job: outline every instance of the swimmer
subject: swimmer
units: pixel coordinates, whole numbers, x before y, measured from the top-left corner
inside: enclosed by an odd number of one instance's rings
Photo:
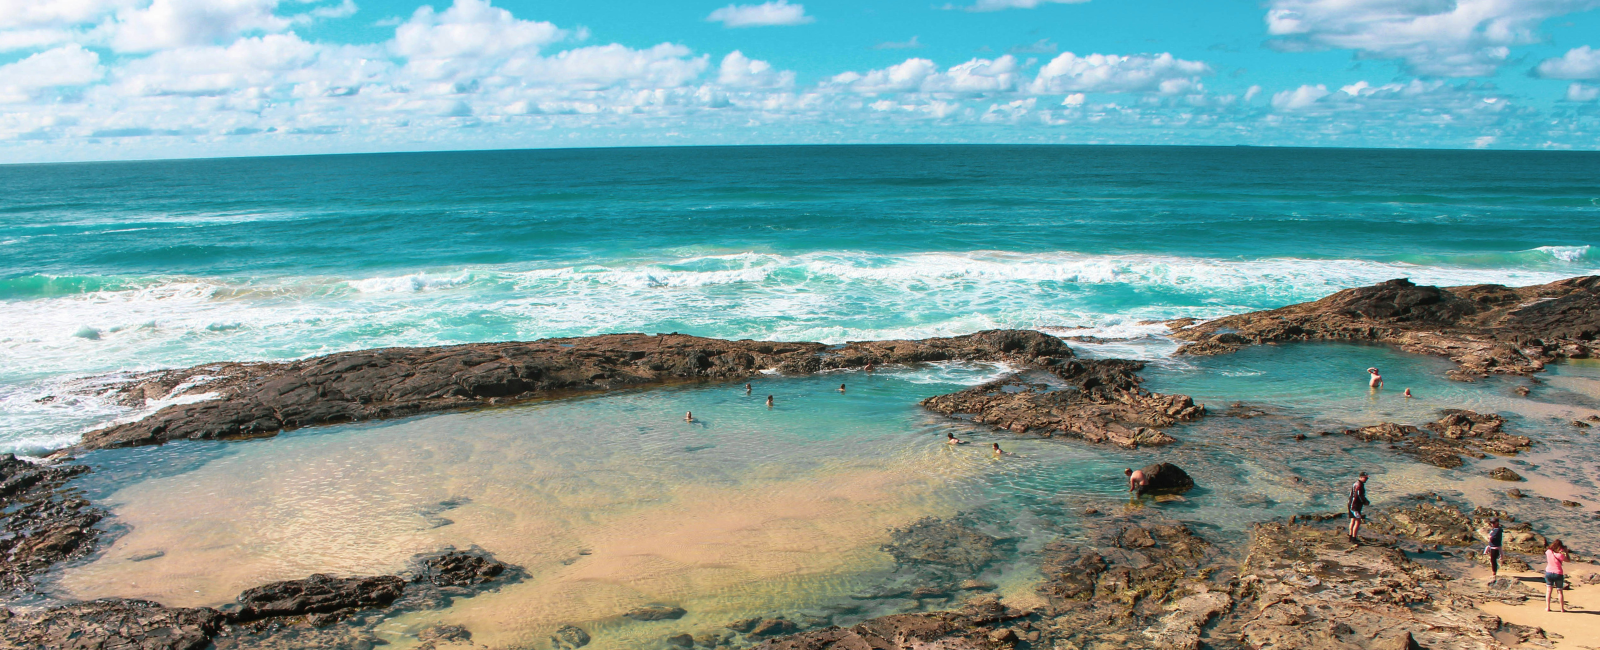
[[[1412,398],[1413,396],[1409,387],[1404,390],[1404,397],[1407,398]]]
[[[1130,468],[1125,468],[1125,474],[1128,479],[1129,487],[1129,491],[1134,493],[1138,497],[1148,485],[1148,477],[1140,470],[1134,470]]]
[[[773,407],[774,403],[774,399],[772,395],[768,395],[766,399],[766,405],[769,409]]]
[[[687,422],[693,422],[695,421],[692,415],[692,412],[686,412],[684,420]]]
[[[870,373],[874,371],[875,367],[873,363],[869,361],[864,368],[866,372]]]
[[[993,452],[996,457],[1000,457],[1005,455],[1008,453],[1003,451],[996,441],[992,446]]]
[[[1374,389],[1381,388],[1383,380],[1377,368],[1371,367],[1366,370],[1370,375],[1369,386]]]
[[[947,439],[946,444],[951,445],[957,445],[966,444],[966,441],[954,437],[953,433],[947,432]]]
[[[838,389],[837,388],[838,392],[842,393],[846,392],[846,385],[842,383]]]
[[[747,383],[745,387],[745,392],[747,395],[751,394],[752,390],[752,385],[748,383]]]

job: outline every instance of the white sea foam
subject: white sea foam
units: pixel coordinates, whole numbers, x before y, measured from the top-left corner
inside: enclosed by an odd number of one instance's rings
[[[1544,246],[1536,248],[1535,250],[1548,254],[1553,257],[1564,262],[1574,262],[1587,261],[1590,250],[1590,246],[1586,245],[1580,246]]]
[[[184,366],[216,360],[288,359],[349,349],[595,334],[622,331],[680,331],[712,336],[829,342],[956,335],[991,328],[1052,328],[1062,334],[1126,340],[1074,345],[1089,355],[1161,359],[1175,348],[1160,326],[1139,323],[1187,316],[1206,318],[1322,297],[1331,291],[1406,276],[1421,284],[1535,284],[1593,271],[1585,247],[1549,247],[1551,256],[1569,260],[1559,272],[1544,267],[1469,268],[1358,260],[1267,259],[1237,260],[1148,255],[1090,255],[1075,253],[944,252],[891,255],[845,251],[787,255],[748,252],[576,266],[480,266],[368,277],[199,278],[177,277],[118,279],[116,289],[7,301],[0,313],[0,384],[12,398],[0,397],[0,442],[54,439],[88,426],[54,405],[28,406],[17,390],[45,381],[123,370]],[[103,423],[118,414],[88,408],[88,419]]]

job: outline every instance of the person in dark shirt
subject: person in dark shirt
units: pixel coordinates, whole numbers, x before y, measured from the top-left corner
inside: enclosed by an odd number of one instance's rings
[[[1487,532],[1487,538],[1488,542],[1485,548],[1485,552],[1490,562],[1492,571],[1491,584],[1498,575],[1499,562],[1501,557],[1503,534],[1503,530],[1498,518],[1491,518],[1489,522],[1489,528]]]
[[[1368,476],[1366,472],[1361,472],[1356,482],[1351,488],[1347,508],[1350,519],[1348,534],[1350,540],[1355,543],[1359,538],[1359,531],[1364,519],[1363,508],[1371,502],[1367,498],[1365,486]]]

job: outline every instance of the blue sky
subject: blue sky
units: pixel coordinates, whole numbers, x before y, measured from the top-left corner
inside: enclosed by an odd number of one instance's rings
[[[717,2],[463,0],[0,0],[0,162],[480,148],[781,143],[971,142],[1271,145],[1597,149],[1600,143],[1600,0],[968,0],[948,4],[914,0]]]

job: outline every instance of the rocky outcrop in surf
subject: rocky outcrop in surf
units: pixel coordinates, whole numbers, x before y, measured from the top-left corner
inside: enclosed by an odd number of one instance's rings
[[[1118,360],[1073,360],[1053,366],[1051,376],[1032,382],[1024,375],[1014,376],[958,392],[924,399],[921,406],[938,413],[998,427],[1020,434],[1074,438],[1097,443],[1107,442],[1126,448],[1163,445],[1176,441],[1158,428],[1198,419],[1205,413],[1204,405],[1196,405],[1189,396],[1151,393],[1140,388],[1141,362]]]
[[[1449,357],[1459,365],[1449,376],[1467,381],[1493,374],[1525,375],[1541,371],[1546,364],[1560,358],[1584,358],[1594,353],[1600,333],[1600,276],[1584,276],[1536,286],[1514,288],[1497,285],[1450,287],[1418,286],[1403,278],[1341,291],[1317,301],[1226,317],[1194,325],[1192,320],[1174,321],[1172,337],[1191,342],[1179,349],[1178,354],[1210,355],[1231,353],[1249,345],[1303,341],[1369,341],[1396,345],[1409,352]]]
[[[344,352],[287,363],[222,363],[144,374],[117,386],[114,393],[125,403],[140,406],[150,400],[209,395],[205,401],[168,406],[146,418],[87,433],[80,446],[88,449],[156,444],[179,439],[240,439],[270,436],[282,430],[325,424],[398,417],[588,392],[689,381],[739,381],[766,369],[796,374],[879,365],[948,361],[988,361],[1069,374],[1076,363],[1073,351],[1058,338],[1030,330],[992,330],[964,336],[910,341],[873,341],[834,346],[817,343],[730,341],[682,335],[615,334],[591,337],[423,348],[393,348]]]

